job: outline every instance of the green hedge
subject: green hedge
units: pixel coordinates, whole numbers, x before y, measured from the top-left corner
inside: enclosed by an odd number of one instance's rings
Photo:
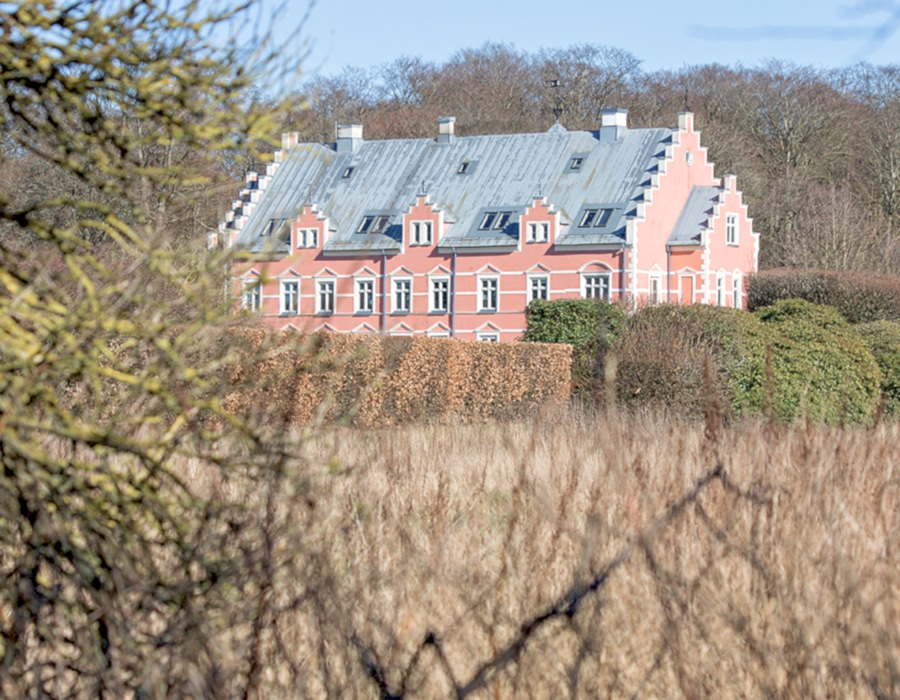
[[[619,340],[612,349],[618,360],[617,395],[625,406],[655,405],[698,416],[713,400],[730,415],[756,415],[770,412],[783,422],[803,418],[828,423],[871,421],[879,404],[882,386],[882,371],[860,334],[834,309],[798,300],[785,300],[751,313],[707,305],[650,307],[629,317]]]
[[[749,326],[745,337],[746,361],[735,368],[731,381],[736,389],[735,406],[743,412],[756,413],[770,410],[783,421],[805,418],[830,424],[845,422],[868,422],[874,415],[880,402],[882,375],[874,356],[860,335],[836,309],[798,299],[788,299],[758,310],[754,315],[760,323]]]
[[[753,311],[773,304],[784,299],[797,298],[813,303],[834,307],[851,323],[863,323],[881,320],[900,320],[900,276],[880,275],[859,271],[839,271],[779,269],[763,272],[749,277],[747,289],[749,310]]]
[[[526,309],[526,330],[522,339],[527,342],[564,343],[573,345],[572,374],[573,391],[578,394],[590,391],[594,382],[594,372],[598,357],[602,355],[609,344],[615,341],[625,321],[625,315],[620,307],[603,301],[588,299],[570,299],[549,301],[537,299],[530,303]]]
[[[856,328],[872,352],[882,372],[882,391],[885,404],[885,415],[894,418],[900,417],[900,323],[889,321],[879,321],[868,324],[862,324]]]

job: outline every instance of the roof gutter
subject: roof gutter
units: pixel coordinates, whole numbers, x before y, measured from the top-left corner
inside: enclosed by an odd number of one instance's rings
[[[450,338],[456,338],[456,310],[457,260],[457,250],[453,246],[452,251],[451,280],[450,311]]]
[[[386,330],[387,298],[386,289],[387,280],[386,269],[387,251],[384,249],[381,250],[382,257],[381,274],[381,285],[380,294],[381,298],[380,331],[385,334]]]
[[[667,299],[666,303],[671,305],[671,256],[672,254],[671,247],[668,243],[666,246],[667,276]]]

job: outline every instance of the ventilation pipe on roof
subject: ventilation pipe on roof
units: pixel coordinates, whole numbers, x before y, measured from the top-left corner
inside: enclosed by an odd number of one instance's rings
[[[454,140],[455,117],[439,117],[438,121],[439,131],[437,142],[440,143],[452,143]]]
[[[349,125],[337,125],[336,152],[343,153],[356,152],[363,143],[363,126],[358,124],[353,124]]]
[[[601,115],[600,142],[614,142],[619,140],[624,134],[627,129],[627,110],[623,109],[603,109]]]

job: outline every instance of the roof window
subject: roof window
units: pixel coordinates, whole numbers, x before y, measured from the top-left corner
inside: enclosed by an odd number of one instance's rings
[[[570,163],[570,171],[576,171],[580,170],[584,162],[584,157],[573,157]]]
[[[459,166],[458,171],[457,169],[457,174],[467,174],[468,170],[470,166],[470,161],[463,161]]]
[[[271,238],[276,238],[281,242],[290,244],[291,236],[291,228],[289,219],[272,219],[267,224],[264,230],[264,235]]]
[[[513,214],[511,211],[490,211],[485,213],[478,230],[484,231],[489,230],[502,230],[507,227]]]
[[[342,178],[345,179],[349,179],[353,173],[355,169],[355,167],[350,166],[352,167],[347,167],[343,173]]]
[[[607,225],[613,213],[613,209],[586,209],[579,224],[579,228],[588,228],[592,227],[601,228]]]
[[[369,215],[364,217],[357,231],[360,234],[382,234],[387,227],[389,222],[389,216],[385,215]]]

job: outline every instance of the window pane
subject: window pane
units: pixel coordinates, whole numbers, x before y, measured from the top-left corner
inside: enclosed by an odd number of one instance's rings
[[[495,278],[481,279],[481,310],[497,310],[498,286],[498,280]]]
[[[503,212],[499,214],[494,225],[494,230],[501,230],[507,226],[511,217],[511,212]]]
[[[497,217],[498,216],[496,212],[490,212],[485,215],[481,224],[478,230],[489,230],[493,225]]]
[[[357,310],[363,312],[369,312],[373,310],[374,306],[374,282],[370,280],[361,280],[357,282]]]
[[[298,309],[298,289],[299,285],[297,281],[290,281],[286,282],[283,282],[282,293],[282,311],[285,313],[297,313]]]
[[[588,298],[602,299],[607,300],[609,297],[609,275],[590,275],[585,277],[585,297]]]
[[[598,214],[598,210],[590,209],[585,211],[581,222],[579,226],[584,228],[592,226],[592,225]]]
[[[447,310],[449,305],[449,281],[445,279],[432,280],[432,310],[440,311]]]
[[[319,292],[318,301],[319,311],[329,313],[334,311],[334,282],[330,281],[322,281],[318,283]]]
[[[613,209],[604,209],[599,211],[599,215],[594,225],[596,227],[602,227],[606,226],[610,219],[613,212]]]
[[[365,216],[358,230],[358,233],[367,233],[370,229],[374,221],[374,217],[370,216]]]
[[[408,280],[396,280],[395,284],[394,311],[409,311],[411,306],[411,282]]]

